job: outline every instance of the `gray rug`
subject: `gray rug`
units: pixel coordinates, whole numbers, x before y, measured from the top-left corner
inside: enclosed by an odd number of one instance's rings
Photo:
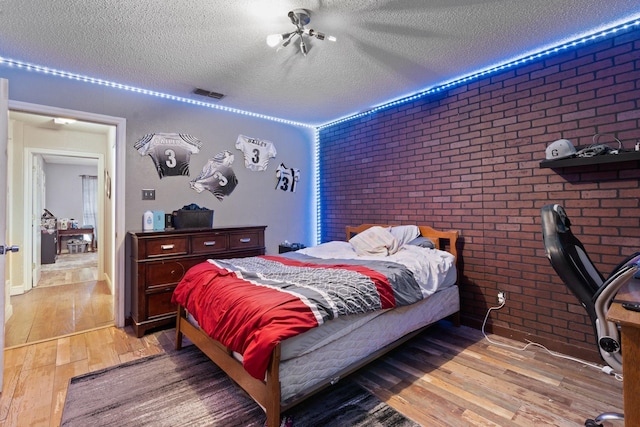
[[[263,410],[237,386],[214,364],[194,346],[189,346],[180,351],[148,357],[96,372],[72,378],[69,385],[62,418],[63,426],[201,426],[263,426],[265,419]],[[296,406],[282,416],[292,417],[294,427],[321,426],[417,426],[415,424],[348,379],[344,380]]]

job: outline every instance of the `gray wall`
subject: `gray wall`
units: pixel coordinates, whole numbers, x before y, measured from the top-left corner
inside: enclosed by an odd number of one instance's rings
[[[9,100],[52,106],[125,118],[127,122],[125,226],[127,230],[141,230],[143,212],[149,208],[170,212],[187,204],[194,203],[215,210],[214,225],[266,225],[266,239],[267,253],[277,253],[277,244],[285,239],[310,244],[315,240],[315,230],[313,182],[313,130],[289,125],[246,115],[241,115],[140,94],[27,71],[0,67],[0,77],[9,79]],[[200,153],[192,155],[190,165],[191,176],[159,178],[151,159],[138,153],[132,145],[145,134],[158,132],[187,133],[200,139],[203,143]],[[229,150],[235,157],[233,168],[240,184],[230,196],[221,202],[208,192],[197,193],[190,188],[189,181],[197,176],[209,158],[222,150]],[[275,144],[278,154],[270,162],[267,172],[252,172],[244,168],[242,153],[233,147],[239,134],[269,140]],[[286,193],[276,189],[275,169],[282,162],[288,167],[300,168],[301,174],[296,193]],[[141,201],[141,191],[144,187],[156,189],[156,201]]]
[[[135,231],[142,230],[142,213],[149,208],[169,212],[191,203],[215,210],[214,225],[230,226],[253,225],[266,225],[265,239],[267,254],[276,254],[279,242],[286,240],[311,244],[315,241],[315,219],[313,161],[314,133],[312,129],[297,127],[248,115],[241,115],[73,80],[0,66],[0,78],[9,79],[9,100],[126,118],[126,166],[118,165],[117,170],[124,170],[125,190],[125,229]],[[147,156],[141,156],[134,148],[134,143],[146,134],[159,132],[191,134],[204,142],[199,154],[192,155],[190,165],[191,176],[159,178],[151,159]],[[223,201],[218,201],[210,192],[197,193],[190,188],[189,181],[197,176],[208,159],[223,150],[229,150],[235,157],[233,167],[239,182],[233,193]],[[271,141],[275,144],[278,154],[270,162],[267,172],[252,172],[244,168],[242,153],[233,146],[239,134]],[[275,169],[281,163],[301,170],[300,180],[295,193],[287,193],[276,189]],[[156,201],[141,201],[141,189],[156,189]],[[129,316],[130,288],[125,286],[125,316]],[[163,88],[146,88],[158,90]]]
[[[83,224],[83,208],[82,185],[82,179],[80,175],[97,175],[97,168],[90,166],[83,166],[63,164],[53,164],[44,162],[46,197],[44,208],[47,209],[59,219],[66,218],[76,220],[81,227]]]

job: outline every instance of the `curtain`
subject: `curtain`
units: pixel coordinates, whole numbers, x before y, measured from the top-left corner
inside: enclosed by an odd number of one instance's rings
[[[97,176],[81,175],[82,179],[83,210],[83,225],[89,225],[93,226],[94,230],[95,241],[98,242],[97,227]]]

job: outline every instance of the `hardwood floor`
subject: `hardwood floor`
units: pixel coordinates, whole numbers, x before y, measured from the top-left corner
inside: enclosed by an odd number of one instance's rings
[[[588,365],[553,356],[538,347],[523,352],[489,343],[480,331],[464,327],[456,328],[447,323],[442,322],[356,374],[355,378],[365,387],[402,413],[423,425],[454,426],[583,426],[586,418],[593,418],[603,412],[622,412],[622,382]],[[492,341],[522,348],[523,344],[491,335]],[[617,421],[610,424],[622,426],[623,422]]]
[[[83,254],[61,254],[56,263],[42,266],[42,275],[36,287],[21,295],[12,296],[10,300],[14,313],[5,325],[5,347],[40,341],[113,324],[113,296],[105,281],[97,281],[97,260],[96,253],[87,253]]]
[[[554,357],[537,348],[522,352],[489,343],[479,331],[464,327],[455,328],[446,322],[440,322],[384,357],[355,373],[352,378],[408,417],[425,426],[582,426],[585,419],[606,411],[622,411],[622,384],[613,377],[580,363]],[[71,336],[5,350],[4,386],[0,402],[0,426],[58,426],[60,421],[68,382],[71,377],[173,349],[175,329],[154,332],[138,339],[130,328],[107,327]],[[521,347],[520,343],[492,336],[493,340]],[[604,425],[623,426],[622,422],[616,421]]]

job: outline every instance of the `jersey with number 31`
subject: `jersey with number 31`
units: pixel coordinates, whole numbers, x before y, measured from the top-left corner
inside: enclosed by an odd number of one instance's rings
[[[165,176],[189,176],[189,169],[190,155],[197,153],[202,145],[201,141],[194,137],[187,134],[159,133],[150,133],[141,138],[134,146],[138,151],[143,156],[148,154],[152,159],[159,175],[161,179]]]

